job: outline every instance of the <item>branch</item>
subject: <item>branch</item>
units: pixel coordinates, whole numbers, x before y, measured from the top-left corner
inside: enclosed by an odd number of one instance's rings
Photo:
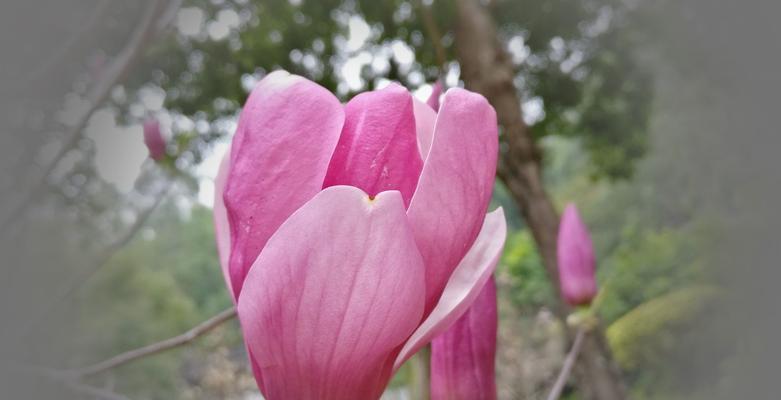
[[[74,370],[65,371],[61,374],[72,379],[82,378],[101,373],[142,358],[180,347],[189,343],[235,317],[236,311],[235,307],[230,307],[182,334],[171,338],[139,348],[122,353],[92,365]]]
[[[22,216],[35,198],[42,194],[46,187],[46,180],[68,151],[77,145],[89,118],[100,105],[105,102],[112,88],[123,78],[139,55],[144,47],[160,28],[156,23],[163,0],[151,0],[148,6],[144,11],[138,26],[132,33],[127,43],[102,74],[100,78],[91,87],[86,96],[88,107],[78,117],[75,124],[68,129],[65,134],[65,141],[53,158],[43,169],[40,175],[34,179],[31,188],[28,192],[0,224],[2,230]],[[179,2],[175,1],[171,4],[178,6]]]
[[[566,357],[562,366],[562,368],[546,400],[558,400],[568,379],[581,348],[584,337],[586,333],[584,329],[580,328],[578,331],[573,343],[572,347]]]

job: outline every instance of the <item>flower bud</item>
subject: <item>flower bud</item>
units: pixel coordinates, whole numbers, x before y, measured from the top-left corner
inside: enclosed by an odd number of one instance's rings
[[[589,305],[598,292],[595,272],[595,259],[593,247],[587,228],[581,219],[575,205],[570,203],[566,208],[562,216],[559,228],[557,246],[558,269],[561,294],[564,300],[572,306]]]
[[[144,142],[148,149],[150,158],[151,158],[155,161],[159,161],[163,159],[166,154],[166,144],[161,132],[159,121],[154,118],[148,118],[143,124]]]

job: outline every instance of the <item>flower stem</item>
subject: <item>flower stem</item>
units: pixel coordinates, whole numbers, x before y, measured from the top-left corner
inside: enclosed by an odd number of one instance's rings
[[[558,400],[565,385],[570,375],[576,359],[580,350],[586,331],[581,328],[578,330],[572,346],[564,361],[562,368],[546,400]]]

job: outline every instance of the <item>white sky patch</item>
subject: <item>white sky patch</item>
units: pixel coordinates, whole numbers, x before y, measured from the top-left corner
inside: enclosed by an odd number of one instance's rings
[[[196,36],[201,32],[205,17],[203,12],[200,8],[194,7],[187,7],[180,10],[177,15],[176,22],[176,26],[180,33],[185,36]]]
[[[246,93],[250,93],[254,88],[257,84],[259,82],[260,78],[257,73],[255,74],[246,74],[246,73],[241,76],[241,84]]]
[[[523,118],[527,125],[532,125],[540,121],[545,118],[544,105],[543,100],[539,97],[535,97],[526,101],[522,104]]]
[[[223,9],[218,12],[215,20],[208,23],[207,32],[212,40],[217,41],[222,40],[228,37],[232,29],[238,28],[240,24],[240,20],[238,15],[233,9]]]
[[[397,40],[392,43],[391,47],[393,54],[394,59],[402,66],[409,66],[414,62],[415,58],[413,50],[405,43],[401,41]]]
[[[388,56],[379,52],[375,53],[371,63],[373,71],[377,74],[380,75],[386,74],[390,69],[390,64]]]
[[[426,102],[430,96],[433,91],[433,85],[427,84],[426,85],[422,85],[412,93],[418,99],[424,102]]]
[[[217,174],[221,162],[228,149],[231,137],[226,140],[215,143],[197,169],[197,173],[199,178],[199,185],[198,202],[203,205],[209,207],[213,207],[214,193],[214,180]]]
[[[223,9],[218,12],[217,17],[217,22],[224,24],[231,29],[238,28],[240,24],[240,19],[238,15],[235,10],[231,9]]]
[[[371,29],[364,19],[356,15],[350,17],[348,24],[348,39],[346,44],[347,50],[351,52],[359,50],[371,36]]]
[[[375,88],[378,90],[382,89],[386,87],[392,83],[393,81],[383,77],[375,79]]]
[[[362,51],[355,56],[348,59],[343,65],[341,69],[341,73],[342,77],[350,89],[356,91],[363,88],[364,82],[361,76],[361,71],[364,66],[370,64],[372,61],[372,57],[370,53],[366,51]]]
[[[147,86],[139,89],[139,97],[140,101],[146,110],[151,111],[158,111],[162,110],[164,102],[166,95],[165,91],[161,88],[156,86]]]
[[[519,35],[516,35],[509,40],[507,44],[507,51],[511,54],[512,60],[514,64],[522,64],[527,58],[531,53],[530,49],[525,43],[523,36]]]
[[[148,152],[143,142],[143,127],[139,124],[124,126],[118,126],[113,111],[102,109],[95,112],[85,130],[87,137],[93,140],[96,152],[95,157],[96,170],[99,176],[107,182],[114,184],[120,192],[128,192],[132,190],[134,183],[140,172],[142,165],[148,156]]]
[[[230,32],[230,30],[227,25],[221,23],[217,21],[211,21],[208,25],[207,31],[209,35],[212,40],[217,41],[227,38]]]

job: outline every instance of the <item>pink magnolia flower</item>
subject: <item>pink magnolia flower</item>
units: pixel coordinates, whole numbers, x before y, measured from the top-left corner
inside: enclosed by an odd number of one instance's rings
[[[155,161],[160,161],[166,155],[166,144],[161,132],[159,121],[154,118],[149,118],[144,121],[143,126],[144,142],[149,152],[150,157]]]
[[[483,97],[459,88],[448,91],[438,114],[399,85],[358,95],[343,106],[327,89],[300,77],[279,70],[262,79],[250,95],[242,111],[229,155],[224,158],[216,182],[214,215],[219,255],[226,282],[237,305],[245,341],[258,385],[267,399],[378,399],[395,370],[414,353],[449,326],[469,307],[494,269],[504,243],[506,228],[502,209],[486,214],[494,180],[497,152],[497,126],[495,112]]]
[[[472,305],[452,326],[432,341],[431,352],[431,379],[430,383],[432,400],[495,400],[497,396],[495,381],[495,361],[497,338],[497,307],[496,286],[493,279],[489,279]]]
[[[590,304],[598,292],[595,271],[595,259],[593,247],[588,230],[580,217],[575,204],[569,204],[565,209],[560,222],[557,245],[558,269],[561,294],[567,303],[573,306]]]

